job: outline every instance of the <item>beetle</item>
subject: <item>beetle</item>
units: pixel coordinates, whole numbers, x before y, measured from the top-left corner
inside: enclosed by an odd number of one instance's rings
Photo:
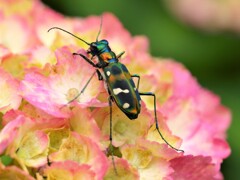
[[[89,43],[77,36],[61,28],[57,27],[53,27],[48,30],[48,32],[54,29],[60,30],[73,36],[83,42],[90,46],[87,52],[91,57],[90,59],[83,54],[73,53],[73,55],[79,55],[87,62],[97,70],[91,77],[78,95],[72,100],[69,103],[75,100],[83,93],[87,86],[96,72],[98,76],[98,79],[104,81],[106,85],[109,96],[108,100],[110,109],[110,151],[113,161],[112,128],[112,102],[115,102],[120,109],[129,119],[133,120],[137,118],[141,110],[141,96],[152,96],[154,101],[154,117],[157,130],[160,136],[166,144],[170,146],[173,150],[184,152],[183,150],[175,148],[170,144],[166,140],[159,129],[157,117],[156,104],[156,97],[154,93],[150,92],[139,92],[138,87],[139,89],[140,76],[136,74],[132,75],[129,72],[126,66],[119,61],[119,58],[126,52],[121,52],[120,54],[116,55],[111,49],[108,41],[104,39],[98,40],[102,27],[102,17],[101,20],[100,29],[98,32],[95,42]],[[93,57],[98,57],[98,62],[96,64],[92,61]],[[133,78],[138,78],[137,85],[136,87]],[[116,170],[115,165],[113,160],[114,169]]]

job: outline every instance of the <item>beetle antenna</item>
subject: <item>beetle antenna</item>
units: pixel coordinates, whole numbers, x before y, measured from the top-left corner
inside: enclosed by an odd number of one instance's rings
[[[91,44],[87,42],[81,38],[63,29],[58,27],[53,27],[49,29],[48,32],[49,32],[54,29],[57,29],[65,32],[71,35],[80,40],[88,45],[89,45]]]
[[[98,38],[101,32],[102,28],[102,23],[103,19],[101,15],[101,17],[100,28],[98,34],[96,38],[96,42],[98,42]]]

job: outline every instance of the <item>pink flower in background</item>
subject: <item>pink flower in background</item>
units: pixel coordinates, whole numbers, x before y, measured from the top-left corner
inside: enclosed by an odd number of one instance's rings
[[[21,53],[25,52],[28,48],[32,47],[36,44],[36,40],[34,36],[32,36],[33,32],[30,26],[28,26],[27,22],[24,17],[18,16],[7,16],[1,19],[0,17],[0,35],[1,33],[0,43],[6,47],[9,48],[12,53]],[[21,35],[21,36],[18,35],[22,34]]]
[[[137,120],[129,120],[113,102],[112,125],[114,165],[109,151],[110,117],[108,103],[108,94],[102,81],[99,81],[94,69],[79,56],[73,56],[73,52],[86,54],[87,45],[67,34],[60,31],[54,30],[47,33],[47,30],[53,26],[61,27],[75,34],[90,43],[96,40],[100,25],[100,17],[92,16],[85,18],[67,18],[43,5],[39,0],[26,0],[20,1],[12,0],[11,3],[4,1],[0,10],[0,25],[1,29],[0,50],[0,77],[1,81],[0,110],[3,115],[0,128],[0,153],[10,157],[13,162],[9,165],[0,163],[0,177],[19,177],[19,179],[52,179],[143,179],[223,179],[220,169],[222,161],[230,155],[230,149],[226,140],[226,131],[230,123],[231,115],[228,109],[221,105],[219,97],[200,86],[196,80],[184,66],[172,60],[152,57],[148,51],[148,41],[146,37],[140,36],[132,37],[115,16],[109,13],[104,13],[102,30],[99,39],[107,39],[113,51],[117,54],[126,51],[119,61],[126,65],[132,74],[139,74],[141,78],[139,91],[156,93],[158,124],[161,132],[168,142],[176,148],[183,149],[184,153],[176,151],[168,146],[161,138],[155,128],[153,97],[143,97],[141,112]],[[12,38],[14,29],[18,29],[17,39]],[[82,90],[85,90],[78,98],[71,102]],[[44,13],[48,18],[42,18]],[[85,87],[91,77],[90,83]],[[97,62],[97,57],[92,61]]]
[[[187,23],[191,24],[194,26],[202,28],[208,30],[230,30],[238,32],[240,31],[240,1],[238,0],[226,0],[222,1],[202,0],[180,0],[176,1],[172,0],[167,0],[166,2],[169,7],[173,12],[178,17]]]

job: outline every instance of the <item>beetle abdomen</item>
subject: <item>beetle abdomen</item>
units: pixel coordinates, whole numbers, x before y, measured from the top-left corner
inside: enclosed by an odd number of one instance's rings
[[[141,107],[140,103],[141,99],[129,72],[126,67],[126,66],[118,62],[119,63],[112,63],[108,64],[108,66],[103,69],[106,78],[106,82],[108,86],[109,90],[115,101],[118,107],[131,119],[135,119],[137,118],[139,113],[140,113]]]

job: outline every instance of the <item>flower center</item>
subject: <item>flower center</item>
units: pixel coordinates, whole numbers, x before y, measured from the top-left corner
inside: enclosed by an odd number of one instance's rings
[[[70,88],[67,93],[66,96],[67,101],[71,101],[76,98],[79,94],[79,93],[78,89],[74,88]],[[78,98],[75,100],[79,100],[79,96]]]
[[[75,138],[77,137],[69,136],[68,139],[67,139],[62,143],[58,152],[58,157],[56,157],[57,159],[66,160],[71,160],[80,163],[85,163],[89,161],[89,151],[88,147],[84,144],[79,143],[78,139]]]
[[[115,131],[120,134],[125,134],[123,133],[127,130],[127,126],[123,121],[119,121],[115,124],[114,129]]]

